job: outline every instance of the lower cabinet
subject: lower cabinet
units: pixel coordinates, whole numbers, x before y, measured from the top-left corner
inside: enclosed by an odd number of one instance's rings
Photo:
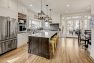
[[[1,41],[0,42],[0,55],[1,55],[7,52],[17,48],[17,38],[12,38],[12,39]]]
[[[29,53],[33,54],[44,57],[48,59],[50,58],[49,45],[49,39],[48,38],[36,37],[31,36],[33,37],[29,36],[29,39],[28,48],[29,46],[28,51]]]

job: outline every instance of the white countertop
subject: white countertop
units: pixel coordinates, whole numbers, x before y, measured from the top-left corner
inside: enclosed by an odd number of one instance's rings
[[[30,34],[29,36],[39,37],[50,38],[56,33],[58,32],[56,31],[47,31],[43,30],[39,32],[34,34]]]

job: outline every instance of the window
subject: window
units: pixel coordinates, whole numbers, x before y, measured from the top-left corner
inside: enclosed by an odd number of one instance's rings
[[[41,26],[41,22],[39,21],[32,21],[32,27],[35,28],[40,28]]]
[[[66,34],[66,36],[71,36],[71,32],[73,32],[75,37],[76,35],[74,32],[74,31],[79,30],[79,28],[83,30],[85,30],[89,29],[90,25],[89,24],[91,17],[90,15],[82,15],[80,16],[66,16],[65,18],[65,15],[62,19],[62,25],[64,29],[64,34]],[[63,20],[63,18],[64,18],[64,19]]]
[[[85,19],[91,19],[91,16],[87,15],[88,16],[84,16]]]
[[[64,17],[61,18],[64,19]]]
[[[88,16],[88,19],[91,19],[91,16]]]
[[[84,20],[84,29],[88,29],[88,20]]]
[[[73,16],[72,19],[76,19],[81,18],[81,16]]]
[[[66,19],[71,19],[71,17],[67,17]]]
[[[32,20],[29,20],[29,28],[31,28],[32,24]]]
[[[29,22],[29,28],[32,29],[40,28],[42,25],[41,21],[37,20],[34,20],[30,19]]]
[[[45,22],[45,26],[48,27],[49,27],[49,23],[47,22]]]

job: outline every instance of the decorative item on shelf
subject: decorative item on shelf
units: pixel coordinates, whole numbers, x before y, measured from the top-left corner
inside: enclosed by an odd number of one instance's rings
[[[19,32],[27,31],[26,30],[26,20],[27,16],[25,14],[19,13],[18,14],[18,21],[19,25],[18,23],[19,28]]]
[[[21,13],[18,13],[18,19],[22,20],[26,20],[26,15]]]

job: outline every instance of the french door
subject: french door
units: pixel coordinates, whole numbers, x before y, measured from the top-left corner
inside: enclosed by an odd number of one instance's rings
[[[77,37],[76,31],[77,32],[80,28],[80,20],[67,20],[66,25],[66,36],[69,37]]]

